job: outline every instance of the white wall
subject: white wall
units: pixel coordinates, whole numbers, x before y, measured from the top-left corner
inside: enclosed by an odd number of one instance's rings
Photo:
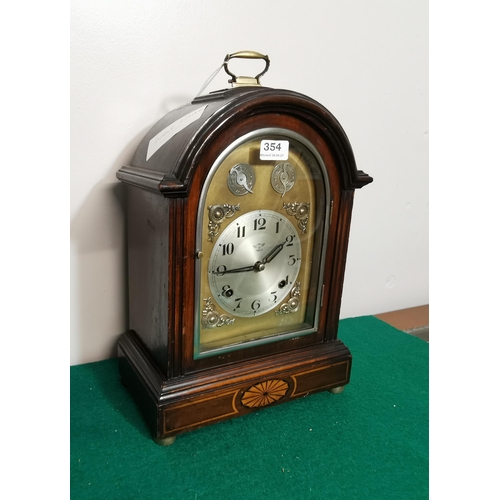
[[[124,224],[121,186],[114,173],[129,162],[141,138],[156,121],[172,109],[191,100],[227,54],[241,50],[255,50],[270,55],[272,66],[261,82],[268,87],[292,89],[311,96],[329,108],[343,126],[351,142],[359,168],[374,177],[374,183],[356,192],[341,316],[345,318],[428,304],[428,3],[414,0],[311,0],[304,2],[285,0],[255,0],[251,2],[219,0],[72,0],[71,13],[71,365],[114,357],[117,337],[127,328],[125,287]],[[221,71],[206,91],[227,87],[227,74]]]

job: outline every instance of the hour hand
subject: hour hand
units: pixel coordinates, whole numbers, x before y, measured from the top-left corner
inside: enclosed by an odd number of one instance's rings
[[[287,241],[285,240],[286,241],[282,243],[277,245],[263,258],[261,262],[262,264],[266,264],[272,261],[283,249]]]

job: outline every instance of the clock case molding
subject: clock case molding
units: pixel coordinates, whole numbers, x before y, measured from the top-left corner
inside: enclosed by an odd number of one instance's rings
[[[340,124],[330,112],[315,100],[296,92],[262,87],[240,87],[217,92],[196,98],[190,103],[169,113],[152,127],[140,143],[130,165],[122,167],[117,173],[118,179],[127,184],[127,217],[129,296],[129,330],[122,334],[118,343],[119,367],[123,383],[129,388],[151,429],[154,438],[161,444],[169,444],[177,434],[248,413],[268,405],[278,404],[322,390],[339,391],[349,382],[352,358],[348,349],[337,337],[337,332],[354,190],[372,182],[372,177],[357,169],[350,142]],[[248,132],[269,127],[286,129],[302,135],[314,145],[325,163],[331,195],[331,205],[323,283],[324,287],[318,331],[314,334],[259,345],[194,360],[196,231],[198,207],[204,180],[215,159],[226,147]],[[176,133],[146,160],[150,140],[181,118],[202,107],[203,111],[199,118]]]

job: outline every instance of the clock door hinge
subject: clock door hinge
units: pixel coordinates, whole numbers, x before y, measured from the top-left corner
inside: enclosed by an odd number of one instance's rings
[[[321,294],[320,307],[323,307],[323,302],[325,289],[325,285],[323,283]]]
[[[330,210],[329,225],[331,225],[333,216],[334,201],[332,199],[330,206]]]

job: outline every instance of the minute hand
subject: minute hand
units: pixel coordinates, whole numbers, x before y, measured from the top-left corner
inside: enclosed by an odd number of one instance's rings
[[[222,276],[226,274],[231,273],[246,272],[254,270],[254,266],[253,265],[251,266],[247,266],[239,268],[231,269],[232,270],[218,271],[214,271],[214,275],[215,274],[219,276]]]

